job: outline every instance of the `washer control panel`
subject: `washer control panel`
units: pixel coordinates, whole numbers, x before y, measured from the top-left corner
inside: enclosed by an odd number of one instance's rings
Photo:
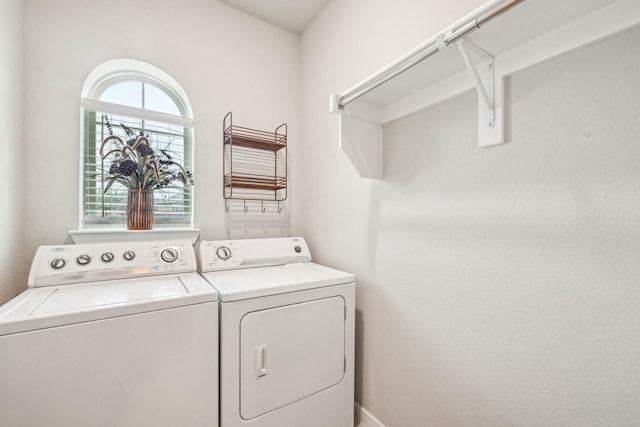
[[[311,260],[311,256],[305,240],[300,237],[287,238],[246,239],[236,240],[214,241],[201,241],[199,248],[199,267],[201,272],[224,270],[286,264],[301,262],[307,262]]]
[[[92,281],[128,278],[174,273],[192,272],[197,271],[196,259],[193,247],[190,241],[159,241],[155,242],[136,242],[41,246],[36,253],[32,265],[29,278],[29,287],[67,284]]]

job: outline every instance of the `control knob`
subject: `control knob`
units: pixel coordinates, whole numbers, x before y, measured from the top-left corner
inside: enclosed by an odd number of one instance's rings
[[[216,253],[217,257],[222,260],[226,260],[230,258],[232,254],[231,249],[228,249],[230,248],[223,246],[219,246],[221,247],[217,248]]]
[[[129,251],[124,252],[123,257],[124,259],[128,261],[132,261],[135,257],[136,256],[134,251],[129,250]]]
[[[91,262],[91,258],[90,256],[86,254],[81,254],[83,255],[79,255],[76,259],[76,263],[81,266],[84,266],[90,263]]]
[[[111,252],[106,252],[101,255],[101,260],[106,263],[112,262],[114,258],[114,254]]]
[[[62,258],[56,258],[51,261],[50,265],[54,270],[58,270],[62,268],[66,265],[66,261]]]
[[[160,256],[162,260],[168,263],[170,263],[174,262],[178,259],[179,255],[179,251],[177,249],[173,248],[166,248],[161,251]]]

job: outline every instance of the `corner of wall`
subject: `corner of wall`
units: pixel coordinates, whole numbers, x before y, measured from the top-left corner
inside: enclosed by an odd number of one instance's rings
[[[22,129],[23,129],[22,103],[23,95],[22,83],[23,67],[23,0],[5,0],[0,3],[0,65],[0,91],[3,95],[0,99],[0,137],[3,142],[3,156],[0,156],[0,168],[3,172],[3,178],[0,182],[0,192],[3,196],[3,202],[0,206],[0,278],[0,305],[19,293],[24,286],[22,255],[24,247],[21,237],[24,206],[22,188],[24,170]]]

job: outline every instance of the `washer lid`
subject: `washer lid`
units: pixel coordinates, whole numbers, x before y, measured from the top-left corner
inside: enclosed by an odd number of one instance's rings
[[[354,282],[354,275],[310,262],[235,270],[201,273],[219,292],[219,297],[222,302],[227,302],[297,291]]]
[[[0,335],[8,334],[134,314],[189,305],[217,300],[217,291],[196,273],[184,274],[85,283],[81,284],[52,286],[40,288],[30,288],[0,308]]]

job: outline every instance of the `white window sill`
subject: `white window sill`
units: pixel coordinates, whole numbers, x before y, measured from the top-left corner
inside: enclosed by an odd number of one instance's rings
[[[190,240],[194,245],[199,237],[200,229],[173,229],[135,230],[96,229],[92,230],[78,230],[68,231],[75,244],[94,243],[117,242],[150,241],[186,240]]]

